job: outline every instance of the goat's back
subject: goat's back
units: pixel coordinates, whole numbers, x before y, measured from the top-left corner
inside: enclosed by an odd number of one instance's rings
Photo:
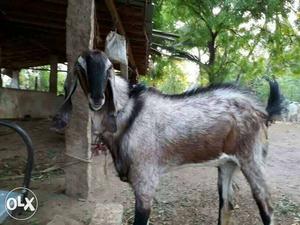
[[[178,164],[202,162],[218,158],[223,153],[231,155],[239,154],[246,142],[254,142],[264,126],[266,120],[267,114],[265,110],[259,102],[250,94],[231,87],[226,87],[185,95],[164,95],[152,90],[145,91],[136,97],[136,101],[143,102],[139,113],[134,116],[136,116],[129,132],[125,137],[126,149],[138,154],[141,150],[146,161],[150,160],[167,161],[171,164]]]

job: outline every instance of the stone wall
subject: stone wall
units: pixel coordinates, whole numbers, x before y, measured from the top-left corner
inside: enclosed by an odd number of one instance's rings
[[[52,93],[35,91],[15,89],[5,88],[0,88],[0,118],[4,119],[23,118],[28,115],[34,118],[46,118],[54,115],[63,100],[63,96],[59,97]]]

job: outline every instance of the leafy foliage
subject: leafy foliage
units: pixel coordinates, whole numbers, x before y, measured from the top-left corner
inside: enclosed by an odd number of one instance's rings
[[[206,85],[210,83],[235,82],[252,87],[262,94],[262,98],[266,98],[267,90],[267,85],[257,85],[265,83],[261,77],[265,76],[274,76],[279,79],[284,94],[291,99],[300,100],[295,93],[300,91],[300,87],[294,89],[290,92],[289,87],[298,82],[300,76],[299,65],[300,50],[299,27],[299,13],[298,20],[293,23],[289,18],[290,14],[296,11],[292,0],[266,0],[260,1],[252,0],[248,1],[234,0],[218,1],[188,0],[184,1],[178,0],[155,0],[156,9],[154,15],[154,28],[179,34],[180,38],[175,41],[154,37],[154,43],[153,47],[163,55],[169,55],[170,64],[173,58],[187,59],[200,64],[201,72],[199,81],[200,85]],[[195,49],[199,50],[200,54],[195,56]],[[165,67],[169,61],[164,60]],[[155,60],[159,60],[156,56]]]
[[[144,76],[140,78],[140,82],[144,83],[149,86],[155,87],[165,93],[172,94],[183,92],[187,87],[188,85],[187,79],[185,75],[176,64],[176,61],[172,60],[172,62],[165,58],[158,58],[160,59],[156,59],[152,69],[148,76]]]

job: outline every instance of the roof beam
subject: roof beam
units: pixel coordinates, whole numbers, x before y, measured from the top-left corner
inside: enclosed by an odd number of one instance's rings
[[[116,8],[115,4],[113,0],[105,0],[108,10],[109,10],[115,25],[116,25],[117,29],[120,33],[122,35],[127,39],[126,32],[123,25],[119,15]],[[128,41],[128,55],[129,61],[134,72],[135,72],[137,76],[139,75],[137,67],[134,59],[133,54],[130,43],[129,39]]]
[[[52,28],[56,29],[65,30],[65,26],[63,25],[59,25],[55,23],[45,22],[44,21],[42,22],[35,19],[26,19],[26,20],[21,18],[17,18],[7,17],[6,20],[10,22],[14,22],[18,23],[25,24],[33,25],[41,27]]]

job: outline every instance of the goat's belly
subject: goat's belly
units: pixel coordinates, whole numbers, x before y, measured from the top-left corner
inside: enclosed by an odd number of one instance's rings
[[[229,162],[232,162],[238,165],[239,167],[239,162],[236,156],[223,153],[219,157],[215,159],[198,162],[183,162],[185,163],[172,162],[174,163],[170,162],[168,164],[168,168],[164,171],[167,172],[179,169],[191,167],[197,167],[201,168],[206,167],[218,167],[221,165],[223,165]]]
[[[204,167],[217,167],[221,165],[226,164],[228,162],[233,162],[239,165],[239,162],[235,155],[230,155],[223,153],[217,158],[212,160],[210,160],[201,162],[195,164]]]
[[[166,146],[164,154],[164,158],[169,159],[173,159],[176,161],[181,162],[181,164],[192,163],[202,163],[210,161],[214,161],[219,159],[224,152],[228,155],[234,155],[235,151],[234,145],[225,145],[226,142],[224,140],[225,138],[218,136],[221,138],[216,138],[212,139],[208,138],[195,138],[183,139],[179,141],[175,141],[171,144]]]

